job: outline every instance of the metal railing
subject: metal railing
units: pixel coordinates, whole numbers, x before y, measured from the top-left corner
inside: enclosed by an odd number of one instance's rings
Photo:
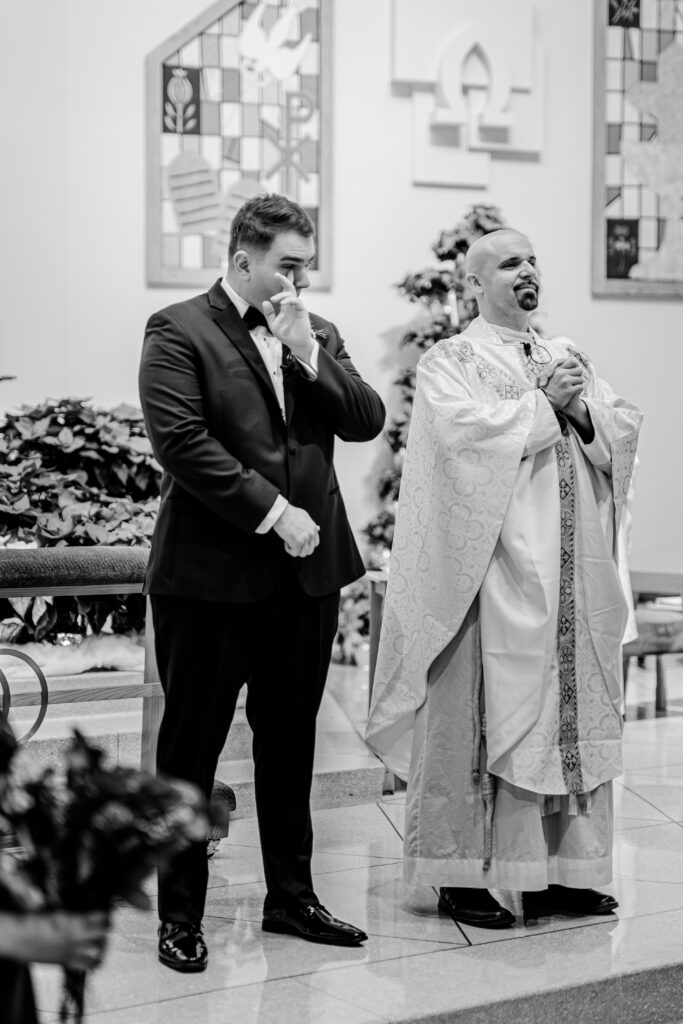
[[[142,593],[148,553],[144,548],[92,546],[43,548],[0,549],[0,597],[59,596],[83,596]],[[50,690],[44,673],[36,661],[27,654],[13,649],[0,647],[0,656],[19,658],[29,666],[38,680],[41,692],[12,695],[6,675],[0,668],[0,689],[2,693],[1,721],[6,722],[12,708],[38,707],[36,720],[20,741],[26,742],[37,733],[45,717],[48,705],[141,698],[143,702],[141,749],[141,768],[154,772],[157,738],[164,700],[155,657],[152,617],[148,598],[145,631],[145,655],[142,684],[98,685],[87,688]]]

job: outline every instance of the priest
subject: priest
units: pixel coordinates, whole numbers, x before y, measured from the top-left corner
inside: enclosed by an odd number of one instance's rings
[[[622,696],[621,645],[629,612],[618,564],[620,522],[634,464],[641,412],[596,376],[591,361],[566,339],[542,340],[528,322],[539,301],[540,272],[528,238],[507,228],[482,236],[467,251],[466,274],[481,314],[460,335],[440,341],[421,358],[417,368],[415,399],[402,477],[367,741],[392,771],[407,780],[404,877],[408,882],[439,887],[439,908],[458,922],[493,928],[510,927],[516,919],[488,890],[521,890],[524,919],[555,914],[604,914],[616,909],[616,899],[595,889],[611,881],[613,814],[611,781],[621,773]]]

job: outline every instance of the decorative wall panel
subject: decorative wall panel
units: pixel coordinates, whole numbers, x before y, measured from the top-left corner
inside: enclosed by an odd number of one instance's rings
[[[593,290],[596,295],[666,296],[683,294],[683,5],[675,0],[596,0],[595,40]]]
[[[147,57],[147,275],[149,285],[209,286],[218,275],[225,260],[231,222],[237,208],[245,199],[260,192],[282,192],[301,204],[316,224],[318,256],[312,279],[315,288],[330,287],[330,160],[331,0],[264,0],[260,3],[220,0]]]
[[[544,81],[543,52],[536,26],[535,8],[531,0],[403,0],[392,0],[392,84],[399,95],[410,97],[412,118],[412,182],[417,185],[488,188],[492,160],[518,159],[538,160],[543,148],[544,118]]]

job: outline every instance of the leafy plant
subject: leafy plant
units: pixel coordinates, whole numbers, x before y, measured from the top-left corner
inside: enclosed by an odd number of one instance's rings
[[[94,408],[81,399],[50,400],[36,407],[22,407],[18,413],[8,413],[0,427],[0,543],[36,541],[38,545],[149,544],[158,502],[160,468],[153,457],[140,409],[123,403],[110,411]]]
[[[65,596],[49,597],[19,597],[0,600],[0,643],[22,643],[60,640],[66,636],[71,638],[84,635],[89,631],[99,634],[107,624],[114,633],[144,632],[146,601],[142,594],[71,597]]]
[[[426,299],[445,300],[452,287],[452,275],[448,270],[438,267],[427,267],[417,272],[409,273],[397,286],[400,292],[406,296],[409,300],[415,302]]]
[[[401,367],[394,381],[396,390],[393,412],[389,419],[383,435],[387,443],[389,464],[378,476],[376,488],[381,507],[363,530],[369,544],[367,560],[372,568],[386,568],[393,539],[396,501],[398,497],[404,453],[407,440],[415,388],[415,364],[422,353],[442,339],[458,334],[467,327],[477,314],[477,305],[466,284],[464,266],[466,253],[474,239],[505,226],[498,207],[478,203],[471,207],[454,227],[441,232],[432,249],[439,264],[406,275],[396,288],[410,301],[421,305],[425,312],[423,317],[409,326],[401,338],[400,347],[409,350],[412,356],[411,365]]]
[[[6,414],[0,426],[0,546],[150,545],[156,517],[161,470],[152,453],[140,409],[124,403],[111,410],[97,409],[81,398],[54,400]],[[7,642],[52,639],[59,633],[99,632],[108,620],[117,633],[142,628],[145,601],[138,595],[110,595],[94,598],[22,598],[0,602],[0,640]]]
[[[356,652],[363,639],[369,632],[369,618],[370,606],[367,587],[359,581],[344,588],[341,593],[338,630],[333,651],[333,660],[346,664],[357,664]]]

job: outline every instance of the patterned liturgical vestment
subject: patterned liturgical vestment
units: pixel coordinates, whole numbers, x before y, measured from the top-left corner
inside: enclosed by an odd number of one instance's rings
[[[620,516],[633,465],[641,413],[596,377],[589,361],[564,339],[547,340],[495,327],[479,317],[458,337],[437,343],[419,362],[413,415],[405,461],[367,740],[392,769],[409,780],[405,845],[406,877],[430,884],[536,889],[553,882],[575,885],[605,884],[611,874],[611,780],[621,773],[621,646],[628,610],[618,571],[616,555]],[[575,355],[587,371],[584,397],[596,434],[585,444],[564,417],[556,415],[536,383],[543,366],[533,357],[547,351],[552,359]]]

